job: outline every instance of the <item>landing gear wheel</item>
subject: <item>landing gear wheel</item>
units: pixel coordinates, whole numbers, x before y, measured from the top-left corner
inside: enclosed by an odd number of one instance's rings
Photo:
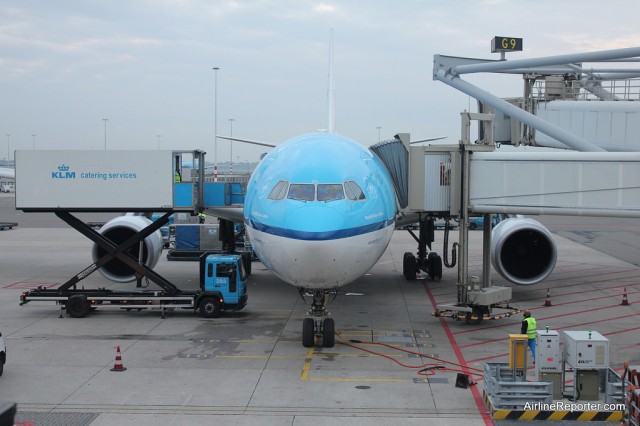
[[[323,329],[322,333],[323,337],[323,346],[329,348],[335,346],[335,326],[333,318],[326,318],[323,322]]]
[[[417,269],[417,265],[415,256],[411,253],[405,253],[403,264],[403,274],[407,280],[416,280]]]
[[[201,302],[199,307],[200,315],[205,318],[216,318],[220,316],[222,306],[218,300],[212,297],[205,297]]]
[[[429,277],[433,280],[440,280],[442,277],[442,261],[441,257],[434,252],[430,252],[427,258],[427,263],[429,266]]]
[[[70,297],[67,303],[67,313],[73,318],[82,318],[86,316],[91,310],[91,306],[89,302],[84,295],[75,295]]]
[[[405,252],[403,256],[403,268],[402,266],[403,275],[407,276],[406,275],[407,263],[408,256],[409,257],[413,254],[410,252]]]
[[[304,347],[314,347],[314,337],[315,339],[314,330],[315,326],[313,318],[306,318],[303,320],[302,341]]]

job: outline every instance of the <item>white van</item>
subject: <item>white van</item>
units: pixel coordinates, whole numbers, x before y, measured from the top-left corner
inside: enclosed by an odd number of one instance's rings
[[[15,192],[15,182],[4,182],[0,183],[0,192],[4,192],[8,193],[11,192]]]

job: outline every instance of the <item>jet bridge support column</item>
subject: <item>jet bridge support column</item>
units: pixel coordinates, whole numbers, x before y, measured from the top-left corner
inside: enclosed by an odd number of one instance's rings
[[[460,196],[460,222],[459,233],[460,255],[458,266],[458,305],[465,305],[467,301],[467,292],[469,284],[468,265],[469,198],[470,178],[470,157],[474,151],[494,151],[492,128],[493,114],[467,113],[461,113],[462,124],[461,129],[461,137],[459,148],[461,158],[460,165],[460,183],[461,187]],[[483,281],[482,286],[486,287],[490,285],[489,251],[491,234],[490,220],[485,217],[483,229]],[[472,120],[488,122],[485,140],[487,143],[478,145],[471,144],[470,137],[470,126]],[[487,224],[489,227],[487,232]]]
[[[435,316],[452,316],[456,318],[463,316],[468,324],[479,324],[485,315],[490,315],[493,306],[511,299],[510,287],[491,287],[490,251],[492,226],[491,214],[484,214],[483,233],[483,244],[482,283],[475,279],[470,279],[468,270],[469,240],[470,186],[471,179],[470,170],[471,157],[474,152],[486,152],[495,150],[493,140],[492,127],[493,114],[466,113],[461,114],[462,123],[461,128],[461,139],[459,143],[459,165],[460,205],[459,248],[457,294],[457,300],[455,304],[444,304],[438,305]],[[487,131],[484,144],[472,144],[470,138],[470,125],[472,120],[490,122],[486,127]]]

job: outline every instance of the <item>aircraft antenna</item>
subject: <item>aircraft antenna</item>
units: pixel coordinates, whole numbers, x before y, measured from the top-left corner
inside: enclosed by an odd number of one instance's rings
[[[333,64],[333,33],[334,29],[331,27],[330,32],[329,64],[328,81],[328,91],[327,95],[328,105],[327,129],[328,133],[335,133],[335,96],[334,87]]]

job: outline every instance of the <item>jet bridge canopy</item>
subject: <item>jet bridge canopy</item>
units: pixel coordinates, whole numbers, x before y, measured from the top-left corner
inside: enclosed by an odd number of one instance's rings
[[[371,151],[382,161],[390,175],[395,188],[398,202],[401,208],[406,208],[409,202],[409,176],[409,163],[408,142],[409,138],[408,134],[398,134],[394,139],[383,141],[370,147]]]

